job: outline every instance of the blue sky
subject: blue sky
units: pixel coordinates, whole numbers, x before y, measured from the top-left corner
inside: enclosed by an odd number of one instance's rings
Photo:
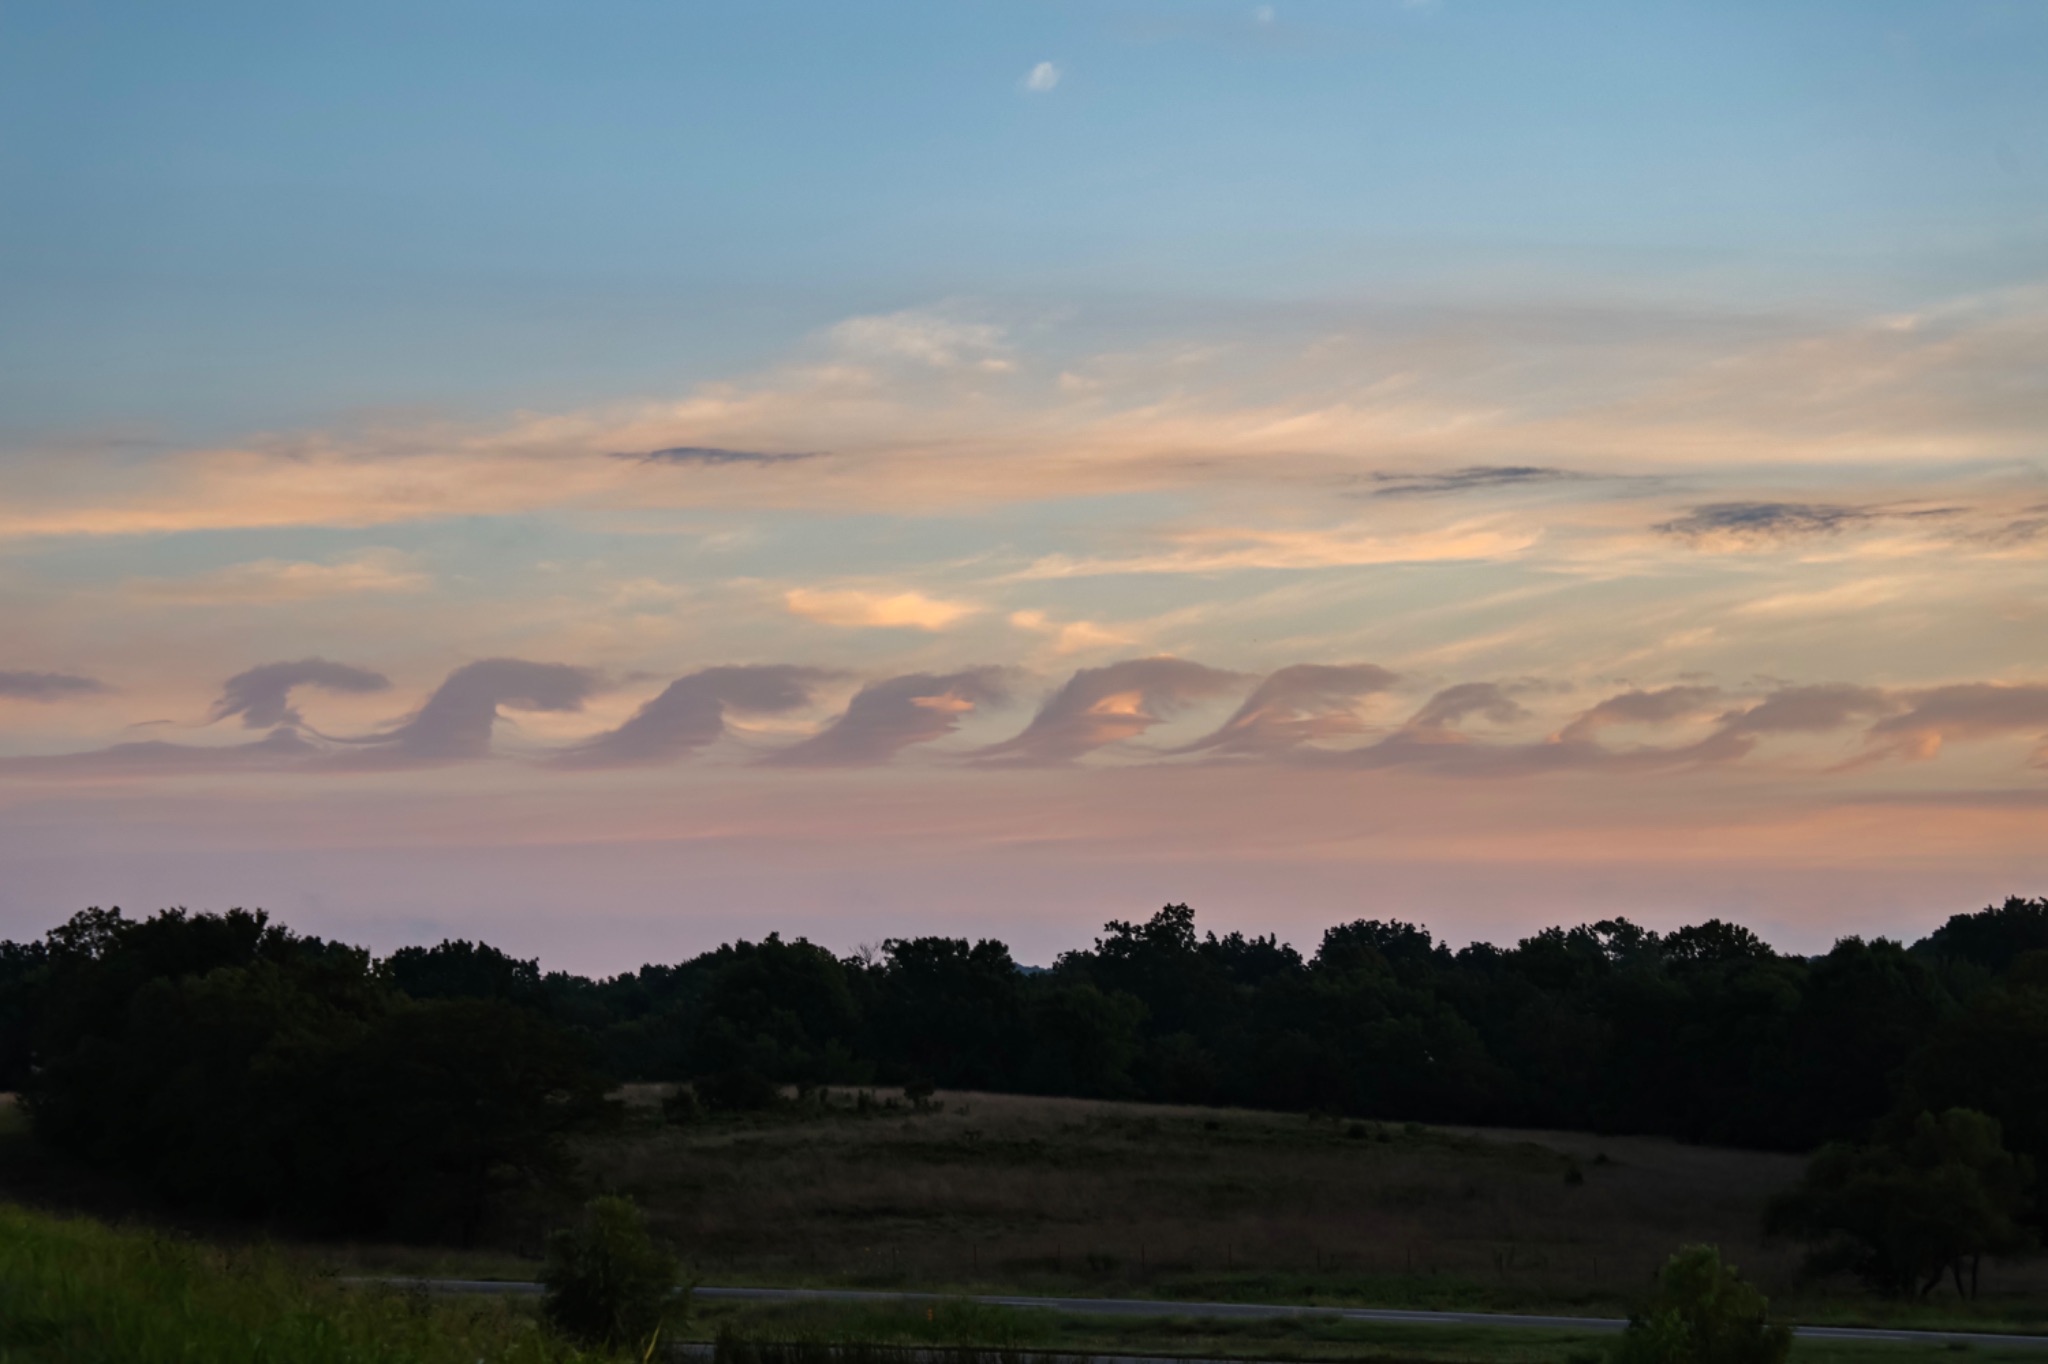
[[[33,931],[84,903],[265,903],[314,929],[398,941],[467,931],[594,970],[782,925],[843,945],[913,928],[967,930],[958,887],[981,884],[970,925],[1047,953],[1103,919],[1186,898],[1222,923],[1308,935],[1329,918],[1394,911],[1473,936],[1622,911],[1656,924],[1733,913],[1803,947],[1842,931],[1908,931],[2048,877],[2048,107],[2048,6],[2037,4],[942,3],[693,5],[12,5],[0,20],[0,932]]]
[[[218,435],[402,404],[466,411],[596,401],[731,372],[838,318],[961,296],[1024,302],[1132,330],[1208,310],[1333,300],[1658,293],[1712,306],[1913,305],[1926,296],[2029,278],[2048,244],[2048,124],[2037,74],[2048,61],[2048,12],[2034,4],[1425,4],[1344,0],[1264,6],[1200,4],[41,5],[9,7],[0,57],[7,347],[0,401],[14,433],[125,423],[157,433]],[[1060,72],[1051,91],[1020,88],[1043,60]]]

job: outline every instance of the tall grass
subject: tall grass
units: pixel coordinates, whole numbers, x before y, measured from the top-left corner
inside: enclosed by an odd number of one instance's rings
[[[581,1364],[601,1358],[566,1345],[517,1308],[495,1301],[444,1302],[413,1295],[342,1288],[309,1278],[266,1250],[224,1250],[155,1234],[115,1230],[83,1219],[59,1219],[0,1204],[0,1364],[365,1364]]]

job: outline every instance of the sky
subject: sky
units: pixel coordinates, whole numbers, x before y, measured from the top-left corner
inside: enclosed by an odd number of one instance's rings
[[[459,4],[50,3],[0,7],[0,936],[31,937],[84,906],[264,906],[293,927],[378,947],[478,936],[553,967],[606,973],[777,930],[845,949],[918,933],[999,937],[1040,963],[1119,919],[1185,900],[1205,929],[1274,933],[1311,951],[1325,925],[1364,916],[1425,922],[1454,945],[1620,915],[1660,929],[1719,915],[1807,953],[1849,933],[1911,937],[1997,898],[2048,893],[2048,81],[2048,5],[2010,1],[1529,5],[1468,0]]]

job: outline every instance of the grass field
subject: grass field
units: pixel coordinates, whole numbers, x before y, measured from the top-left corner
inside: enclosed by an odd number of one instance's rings
[[[708,1282],[799,1284],[1624,1314],[1674,1247],[1693,1240],[1716,1244],[1785,1309],[1812,1321],[2048,1327],[2048,1276],[2037,1263],[1987,1267],[1982,1302],[1880,1305],[1849,1284],[1802,1283],[1799,1248],[1762,1239],[1763,1203],[1801,1170],[1798,1157],[1581,1134],[1450,1130],[1232,1111],[964,1093],[938,1095],[930,1111],[830,1112],[659,1126],[651,1088],[631,1094],[641,1119],[583,1146],[583,1165],[596,1182],[633,1194]]]
[[[1984,1300],[1883,1304],[1845,1283],[1802,1283],[1798,1248],[1764,1242],[1757,1230],[1764,1201],[1799,1173],[1798,1158],[1637,1138],[1411,1127],[1249,1112],[961,1093],[940,1095],[927,1110],[815,1108],[670,1126],[659,1122],[658,1087],[634,1087],[622,1129],[578,1142],[584,1187],[631,1193],[701,1281],[716,1282],[1624,1315],[1676,1245],[1711,1241],[1771,1295],[1779,1315],[1803,1322],[2048,1332],[2048,1274],[2038,1262],[1986,1266]],[[703,1303],[691,1333],[704,1340],[724,1327],[763,1339],[830,1339],[1250,1359],[1388,1361],[1569,1361],[1608,1337],[1501,1329],[1378,1325],[1317,1319],[1222,1323],[1169,1317],[1109,1319],[981,1308]],[[489,1244],[469,1247],[299,1246],[289,1252],[304,1269],[431,1276],[533,1277],[540,1238],[569,1208],[559,1201],[520,1208]],[[44,1199],[109,1213],[119,1194],[29,1157],[13,1116],[0,1110],[0,1180],[40,1180]],[[2048,1360],[2048,1350],[1800,1343],[1796,1360],[1972,1358]]]
[[[557,1341],[516,1305],[490,1300],[439,1302],[422,1296],[347,1290],[308,1276],[277,1255],[247,1248],[227,1250],[153,1233],[121,1232],[84,1219],[55,1218],[0,1203],[0,1363],[17,1364],[485,1364],[580,1364],[593,1358]]]
[[[686,1334],[707,1341],[724,1330],[743,1337],[783,1341],[856,1341],[912,1346],[975,1346],[1003,1350],[1146,1355],[1169,1357],[1374,1364],[1573,1364],[1602,1359],[1616,1338],[1611,1334],[1453,1326],[1405,1326],[1316,1319],[1224,1322],[1171,1317],[1108,1319],[1009,1310],[966,1303],[915,1306],[826,1304],[776,1305],[703,1303],[695,1311]],[[1875,1344],[1801,1341],[1793,1347],[1794,1364],[1914,1364],[1932,1360],[2043,1364],[2048,1351],[2038,1347]]]

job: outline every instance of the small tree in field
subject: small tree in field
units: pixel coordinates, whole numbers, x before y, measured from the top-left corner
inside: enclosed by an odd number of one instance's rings
[[[649,1343],[672,1310],[678,1270],[676,1258],[653,1241],[640,1210],[626,1198],[607,1196],[589,1202],[576,1226],[558,1230],[549,1239],[543,1276],[545,1316],[555,1327],[576,1340],[610,1350]]]
[[[1951,1109],[1937,1116],[1927,1112],[1887,1122],[1870,1145],[1831,1144],[1816,1156],[1799,1185],[1775,1199],[1766,1216],[1769,1229],[1820,1243],[1812,1259],[1815,1270],[1850,1269],[1883,1296],[1928,1295],[1947,1273],[1961,1296],[1975,1297],[1981,1257],[2029,1250],[2034,1240],[2021,1221],[2033,1175],[2030,1161],[2006,1151],[1998,1121],[1968,1109]]]
[[[1701,1245],[1681,1247],[1660,1272],[1656,1294],[1646,1309],[1631,1316],[1629,1326],[1612,1356],[1612,1364],[1783,1364],[1792,1343],[1789,1327],[1768,1322],[1768,1302],[1755,1287],[1741,1280],[1735,1269],[1722,1263],[1717,1248]]]

